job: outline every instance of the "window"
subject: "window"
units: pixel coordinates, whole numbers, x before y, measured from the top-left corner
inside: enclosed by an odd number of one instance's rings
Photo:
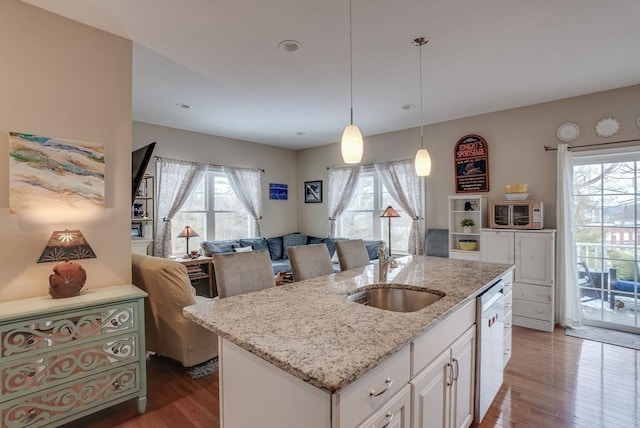
[[[388,241],[388,232],[389,218],[380,218],[380,215],[388,205],[392,205],[402,217],[396,218],[391,218],[391,248],[394,253],[408,253],[408,237],[412,219],[408,217],[404,210],[400,209],[398,203],[391,197],[374,170],[369,170],[362,173],[356,186],[353,197],[349,205],[337,221],[337,236],[354,239],[374,239]]]
[[[182,208],[175,216],[172,222],[173,249],[175,254],[182,254],[186,252],[186,239],[176,237],[187,224],[200,236],[189,239],[189,250],[200,248],[201,241],[222,240],[244,238],[253,235],[253,222],[250,216],[243,208],[237,196],[231,187],[228,179],[222,171],[208,170],[204,177],[185,202]]]

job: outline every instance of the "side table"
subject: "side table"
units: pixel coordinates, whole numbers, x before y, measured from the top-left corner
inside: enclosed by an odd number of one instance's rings
[[[192,283],[195,281],[203,279],[208,279],[209,293],[209,297],[214,298],[213,285],[213,270],[212,257],[201,256],[195,259],[185,259],[179,258],[174,260],[186,266],[188,275]]]

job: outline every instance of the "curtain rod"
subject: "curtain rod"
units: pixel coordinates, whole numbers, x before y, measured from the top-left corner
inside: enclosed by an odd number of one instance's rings
[[[381,163],[396,162],[409,161],[413,162],[413,159],[409,158],[405,159],[402,159],[391,161],[378,162]],[[366,164],[359,164],[359,166],[366,167],[374,167],[376,163],[370,163]],[[332,167],[327,165],[326,169],[329,170],[333,168],[347,168],[350,166],[346,165],[348,166],[337,166]]]
[[[624,140],[608,142],[589,144],[570,146],[568,146],[569,151],[570,150],[574,148],[591,147],[604,146],[606,145],[617,144],[633,142],[640,142],[640,139],[633,139],[629,140]],[[558,149],[557,147],[545,146],[544,147],[545,151],[557,151]]]
[[[181,161],[179,159],[165,158],[158,156],[154,156],[154,157],[156,160],[161,159],[166,159],[177,160]],[[206,164],[211,167],[224,167],[225,165],[210,164]],[[263,173],[265,173],[265,170],[261,168],[249,168],[251,169],[257,169]],[[249,167],[236,167],[239,168],[247,168]]]

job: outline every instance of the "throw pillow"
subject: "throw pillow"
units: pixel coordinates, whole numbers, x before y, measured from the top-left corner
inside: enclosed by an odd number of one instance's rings
[[[247,246],[243,247],[236,247],[235,250],[236,253],[246,252],[250,252],[253,250],[252,246]]]
[[[277,260],[282,259],[283,249],[283,241],[282,237],[274,237],[270,238],[267,238],[267,243],[271,259],[272,260]]]
[[[204,251],[206,256],[211,257],[213,254],[230,253],[234,252],[235,247],[241,246],[239,240],[230,240],[226,241],[202,241],[201,246]]]
[[[256,238],[240,239],[240,243],[241,247],[246,247],[250,246],[255,250],[264,250],[268,249],[268,243],[266,239],[261,237],[262,238]]]
[[[282,258],[286,259],[288,258],[287,251],[288,247],[298,246],[307,244],[307,235],[301,234],[289,234],[283,236],[283,251]]]

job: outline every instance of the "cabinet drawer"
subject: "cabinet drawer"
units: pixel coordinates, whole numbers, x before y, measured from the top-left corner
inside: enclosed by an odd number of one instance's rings
[[[504,341],[504,355],[503,366],[506,366],[508,362],[511,357],[512,351],[512,331],[510,328],[509,331],[505,336]]]
[[[382,406],[401,389],[408,384],[410,377],[410,347],[406,346],[380,365],[337,394],[337,401],[340,427],[352,427],[357,425]]]
[[[543,303],[535,302],[514,298],[514,307],[513,311],[514,315],[541,320],[548,321],[552,320],[551,305],[548,303]]]
[[[410,423],[411,389],[408,383],[403,389],[384,406],[359,426],[361,428],[376,428],[380,427],[395,428],[410,428]]]
[[[0,326],[0,356],[7,359],[16,356],[23,357],[65,346],[73,342],[73,346],[78,346],[81,342],[91,341],[101,336],[113,336],[137,329],[136,321],[138,316],[137,311],[137,302],[125,302],[120,304],[93,308],[89,310],[58,313],[41,318],[21,321]]]
[[[505,292],[504,295],[504,309],[505,313],[509,312],[512,310],[513,304],[513,292],[510,290],[509,292]]]
[[[97,372],[106,370],[111,367],[129,364],[138,360],[138,334],[110,338],[101,342],[86,342],[82,346],[44,353],[26,358],[10,359],[0,365],[2,386],[0,390],[0,396],[4,400],[8,400],[15,396],[33,392],[43,388],[48,388],[77,379]]]
[[[9,427],[33,427],[50,426],[63,419],[80,411],[85,411],[94,407],[103,406],[107,403],[135,393],[140,389],[140,376],[138,365],[132,365],[109,372],[81,378],[71,383],[62,384],[58,387],[35,393],[4,403],[0,406],[2,418],[2,428]]]
[[[552,288],[545,286],[534,285],[518,283],[514,283],[513,296],[516,299],[525,300],[535,302],[546,303],[550,303],[552,300]]]
[[[510,333],[512,326],[512,311],[507,312],[509,313],[505,313],[504,318],[504,336],[505,336],[509,333]]]

